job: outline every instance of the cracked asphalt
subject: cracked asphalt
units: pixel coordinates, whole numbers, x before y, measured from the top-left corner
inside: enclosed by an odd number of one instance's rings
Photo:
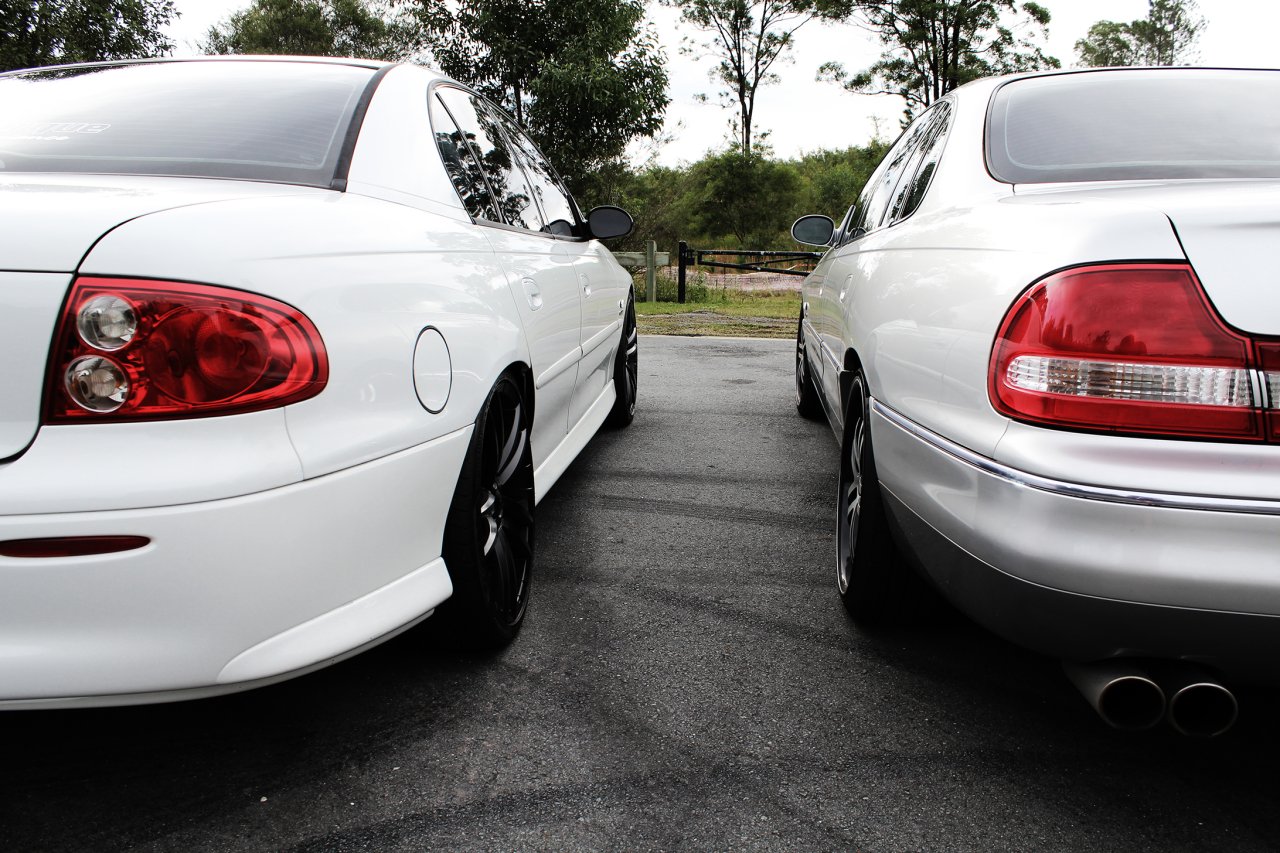
[[[0,849],[23,850],[859,850],[1248,851],[1280,848],[1274,692],[1243,693],[1240,724],[1224,738],[1198,742],[1162,729],[1137,735],[1109,731],[1067,684],[1055,662],[1021,651],[954,617],[926,630],[868,636],[847,621],[834,590],[832,515],[837,449],[828,427],[798,418],[792,404],[792,344],[787,341],[647,337],[642,340],[639,414],[629,430],[601,432],[538,508],[538,564],[529,619],[515,644],[496,655],[472,656],[450,651],[420,629],[328,670],[243,695],[166,706],[0,715]]]

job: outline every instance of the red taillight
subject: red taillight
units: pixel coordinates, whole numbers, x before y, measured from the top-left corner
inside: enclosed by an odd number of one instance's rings
[[[989,377],[990,397],[998,411],[1017,420],[1069,428],[1137,434],[1255,440],[1263,439],[1262,415],[1255,380],[1254,341],[1228,328],[1215,312],[1189,266],[1182,265],[1126,264],[1077,268],[1054,274],[1032,287],[1011,308],[996,338]]]
[[[47,394],[47,421],[54,423],[81,422],[92,419],[126,420],[165,419],[249,412],[295,403],[318,394],[327,381],[327,357],[320,335],[309,319],[292,306],[248,292],[201,284],[131,279],[80,277],[72,288],[55,341]]]

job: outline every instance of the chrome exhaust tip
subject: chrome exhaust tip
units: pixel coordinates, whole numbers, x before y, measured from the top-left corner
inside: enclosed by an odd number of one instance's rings
[[[1166,710],[1166,695],[1160,685],[1133,663],[1118,660],[1088,664],[1062,663],[1067,676],[1104,721],[1118,730],[1135,731],[1149,729],[1155,726],[1164,718]]]
[[[1175,730],[1182,734],[1195,737],[1213,737],[1223,734],[1233,726],[1238,717],[1238,703],[1233,693],[1214,678],[1192,671],[1179,674],[1179,681],[1169,685],[1172,693],[1168,710],[1169,721]]]

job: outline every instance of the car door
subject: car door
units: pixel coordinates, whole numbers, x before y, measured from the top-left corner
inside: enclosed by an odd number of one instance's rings
[[[537,204],[535,191],[515,157],[500,114],[475,94],[450,86],[436,88],[432,102],[433,126],[445,163],[477,223],[490,226],[486,232],[505,271],[527,336],[536,392],[536,406],[531,441],[535,466],[541,464],[566,437],[581,351],[581,293],[575,261],[579,253],[572,242],[559,239],[550,230]]]
[[[911,125],[891,148],[864,188],[844,238],[846,244],[832,251],[833,260],[826,274],[816,318],[817,331],[823,347],[836,359],[842,359],[845,352],[854,342],[850,340],[848,317],[852,304],[853,292],[859,281],[865,280],[879,265],[877,240],[876,251],[868,252],[868,236],[890,223],[899,184],[911,180],[920,150],[934,113],[930,111]],[[840,400],[839,366],[825,364],[820,379],[823,395],[830,401]]]
[[[505,124],[513,144],[513,153],[527,175],[549,231],[564,243],[559,250],[573,255],[581,301],[581,321],[580,344],[582,353],[569,412],[569,429],[573,428],[585,415],[612,379],[614,344],[618,338],[630,278],[598,242],[587,238],[576,205],[548,162],[530,139],[511,122]]]

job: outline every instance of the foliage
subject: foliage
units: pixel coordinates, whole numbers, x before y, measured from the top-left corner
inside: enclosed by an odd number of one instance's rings
[[[733,126],[736,139],[734,144],[748,157],[753,154],[756,97],[759,87],[778,81],[779,77],[772,69],[791,47],[795,31],[815,17],[829,17],[845,13],[848,9],[842,4],[825,0],[660,0],[664,5],[681,8],[681,20],[708,33],[710,40],[698,46],[686,39],[684,52],[691,53],[699,49],[706,51],[718,61],[711,73],[712,79],[725,87],[719,94],[723,106],[738,110]]]
[[[561,171],[573,192],[585,188],[588,175],[620,160],[631,139],[654,136],[660,129],[668,100],[664,53],[652,28],[643,25],[644,0],[462,0],[450,6],[431,0],[412,4],[437,63],[445,73],[471,85],[512,113]]]
[[[948,92],[972,80],[996,74],[1060,67],[1059,61],[1043,52],[1035,39],[1046,37],[1050,13],[1037,3],[1014,0],[873,0],[861,4],[861,13],[887,50],[878,61],[862,72],[850,73],[838,62],[826,62],[820,69],[818,78],[839,83],[848,91],[866,94],[897,94],[905,99],[907,120]]]
[[[696,190],[692,223],[695,231],[732,237],[738,247],[753,247],[772,238],[776,233],[790,225],[789,210],[792,201],[798,196],[799,182],[795,171],[777,161],[731,149],[726,152],[706,158],[691,169],[689,179]]]
[[[887,143],[877,140],[865,146],[856,146],[840,151],[818,151],[794,160],[770,160],[758,155],[749,161],[735,149],[708,155],[699,162],[678,168],[654,166],[618,175],[608,196],[591,198],[590,203],[615,203],[627,209],[637,222],[632,236],[610,245],[618,250],[641,251],[648,240],[654,240],[661,251],[675,252],[680,239],[700,248],[797,249],[789,234],[791,222],[803,214],[824,213],[838,220],[855,199],[887,149]]]
[[[1206,24],[1193,0],[1150,0],[1147,17],[1125,24],[1102,19],[1091,26],[1085,38],[1075,44],[1081,65],[1093,67],[1144,65],[1161,66],[1187,64],[1196,60],[1195,45]]]
[[[255,0],[251,6],[233,14],[220,24],[210,29],[201,47],[210,54],[270,54],[336,56],[393,59],[405,52],[408,33],[393,21],[384,7],[371,5],[367,0]]]
[[[166,54],[174,47],[163,30],[175,16],[174,0],[0,0],[0,71],[61,63],[153,57]]]

